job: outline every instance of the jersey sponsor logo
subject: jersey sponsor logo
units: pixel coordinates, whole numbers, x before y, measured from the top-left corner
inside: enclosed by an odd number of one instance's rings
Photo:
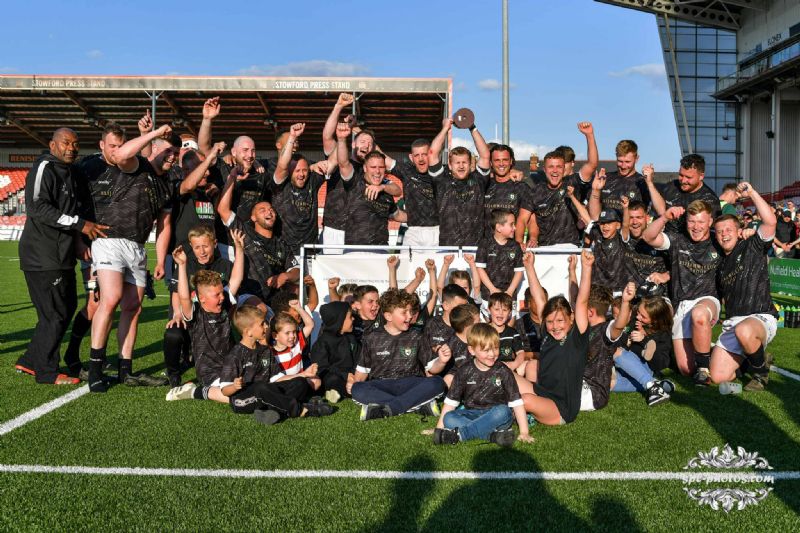
[[[382,356],[391,355],[391,352],[387,350],[383,350],[385,351],[376,352],[376,355]]]
[[[477,384],[475,380],[470,380],[465,383],[468,385],[475,385]]]
[[[243,407],[253,403],[255,403],[259,401],[257,397],[253,396],[248,398],[242,399],[235,399],[234,401],[234,405],[238,407]]]

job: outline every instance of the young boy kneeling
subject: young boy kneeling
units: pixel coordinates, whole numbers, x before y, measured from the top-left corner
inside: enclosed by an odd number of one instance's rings
[[[376,331],[363,337],[360,354],[353,381],[348,382],[348,391],[356,402],[362,404],[361,421],[399,415],[415,409],[428,416],[438,416],[438,406],[435,401],[446,389],[441,377],[432,375],[442,372],[450,359],[450,349],[446,344],[439,347],[437,359],[433,357],[433,352],[420,329],[409,329],[411,324],[411,294],[391,289],[380,296],[380,308],[386,323]]]
[[[241,335],[241,340],[226,357],[220,377],[221,392],[230,399],[231,410],[239,414],[253,414],[256,420],[267,425],[273,424],[284,418],[292,418],[306,416],[326,416],[335,412],[330,405],[323,403],[302,403],[309,391],[307,371],[288,376],[283,374],[282,368],[266,344],[267,325],[265,321],[265,314],[260,308],[244,305],[236,310],[233,319],[234,325]],[[278,374],[282,376],[270,383]]]
[[[470,353],[475,358],[457,369],[444,401],[444,405],[433,438],[435,444],[455,444],[461,441],[476,439],[488,440],[501,446],[510,447],[515,442],[512,421],[516,419],[520,432],[517,439],[524,442],[534,442],[529,432],[526,412],[512,371],[505,364],[498,364],[500,342],[498,334],[490,324],[476,324],[470,328],[467,338]],[[463,402],[465,409],[456,410]]]

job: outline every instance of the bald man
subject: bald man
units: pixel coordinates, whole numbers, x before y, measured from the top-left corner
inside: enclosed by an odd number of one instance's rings
[[[77,253],[88,260],[88,249],[81,241],[78,234],[83,233],[91,240],[104,235],[105,226],[85,220],[78,215],[79,203],[90,200],[81,197],[79,182],[83,181],[80,170],[74,165],[79,150],[78,137],[72,129],[61,128],[55,131],[49,143],[50,153],[39,157],[26,178],[25,198],[27,207],[27,217],[19,245],[20,267],[24,273],[32,303],[37,312],[38,321],[27,349],[17,363],[16,369],[34,375],[38,383],[62,385],[77,384],[79,380],[59,372],[59,346],[77,305],[75,266]]]
[[[234,165],[241,171],[236,173],[240,176],[234,187],[231,208],[241,220],[249,220],[252,208],[257,203],[261,201],[271,201],[271,194],[269,184],[271,178],[261,164],[256,162],[256,148],[253,139],[247,136],[239,136],[233,142],[231,153],[233,160],[233,165],[228,165],[223,158],[218,158],[215,166],[216,171],[213,178],[221,187]],[[206,154],[210,153],[212,146],[212,122],[219,114],[221,107],[218,96],[205,101],[202,112],[203,118],[198,134],[198,143],[201,151]]]

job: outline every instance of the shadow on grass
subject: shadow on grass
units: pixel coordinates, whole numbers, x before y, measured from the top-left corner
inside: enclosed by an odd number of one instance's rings
[[[753,394],[769,394],[767,393],[746,393],[745,397],[733,395],[711,399],[706,395],[675,392],[671,398],[674,403],[690,407],[700,414],[706,421],[721,437],[720,448],[727,442],[733,448],[740,446],[750,453],[757,452],[768,461],[775,470],[798,470],[798,442],[780,428],[766,415],[762,409],[744,399]],[[793,482],[779,481],[774,484],[773,496],[780,498],[795,514],[800,513],[800,493]],[[777,383],[770,383],[769,389],[780,389]],[[686,450],[691,454],[706,450]],[[790,408],[785,411],[796,417]]]

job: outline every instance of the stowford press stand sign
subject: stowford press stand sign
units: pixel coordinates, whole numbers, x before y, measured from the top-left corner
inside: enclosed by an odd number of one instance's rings
[[[794,259],[782,259],[772,258],[769,263],[769,274],[772,291],[793,296],[800,296],[800,260]]]

